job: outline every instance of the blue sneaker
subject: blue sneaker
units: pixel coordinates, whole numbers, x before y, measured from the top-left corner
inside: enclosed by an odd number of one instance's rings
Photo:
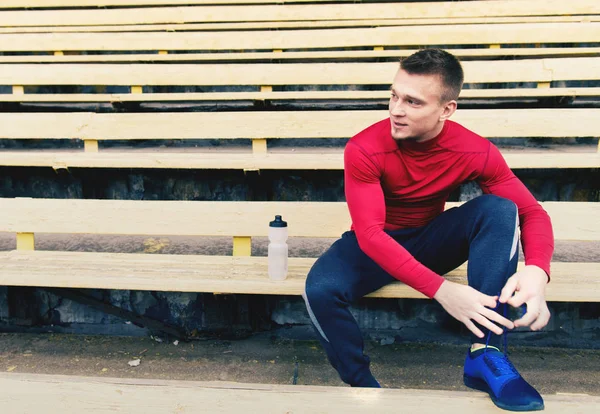
[[[502,409],[513,411],[535,411],[544,409],[544,403],[540,394],[528,383],[524,380],[511,363],[506,355],[495,348],[488,347],[473,352],[469,350],[466,357],[464,368],[464,384],[468,387],[488,393],[495,404]]]

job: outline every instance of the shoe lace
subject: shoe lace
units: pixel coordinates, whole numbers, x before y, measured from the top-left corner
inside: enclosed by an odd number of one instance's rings
[[[484,359],[486,363],[494,373],[496,376],[509,375],[519,375],[517,371],[508,358],[508,341],[507,335],[509,332],[505,328],[503,331],[503,352],[502,354],[490,352],[490,353],[487,352],[492,332],[488,330],[484,352]],[[502,310],[504,317],[507,317],[507,304],[505,303]],[[502,304],[498,302],[494,310],[498,312],[498,307]]]
[[[486,353],[484,356],[484,360],[495,376],[515,375],[519,375],[518,372],[512,364],[507,358],[506,354],[494,353]]]
[[[503,329],[503,352],[505,357],[509,356],[508,355],[508,348],[507,333],[508,333],[506,329]],[[485,353],[487,353],[487,350],[489,346],[489,342],[491,337],[492,331],[488,330],[484,352]],[[504,303],[503,310],[503,315],[506,319],[507,315],[507,305],[508,304]],[[498,307],[502,304],[498,301],[495,308],[494,307],[494,311],[498,311]]]

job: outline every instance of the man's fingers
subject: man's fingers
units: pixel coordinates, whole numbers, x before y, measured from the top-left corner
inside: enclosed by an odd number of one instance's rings
[[[480,314],[479,314],[474,317],[474,320],[480,324],[482,326],[488,329],[498,335],[501,335],[503,332],[502,328],[501,328],[493,323],[488,319],[482,315]]]
[[[530,329],[533,331],[537,331],[545,327],[550,319],[550,315],[540,315],[535,322],[531,324]]]
[[[548,323],[551,316],[550,312],[549,311],[546,305],[541,311],[539,316],[535,321],[535,322],[531,324],[530,329],[534,331],[536,331],[541,329],[545,327]]]
[[[518,307],[522,305],[529,299],[526,294],[520,291],[519,291],[507,301],[508,304],[514,307]]]
[[[501,292],[500,299],[499,299],[501,303],[506,303],[512,296],[516,290],[518,284],[518,280],[515,276],[511,276],[508,280]]]
[[[498,296],[491,296],[481,293],[481,304],[486,307],[494,309],[497,305]]]
[[[473,322],[469,319],[468,319],[464,322],[463,322],[468,329],[479,338],[483,338],[484,336],[483,332],[477,328]]]
[[[514,322],[515,327],[519,327],[528,326],[532,324],[533,322],[537,320],[540,315],[540,311],[539,307],[528,304],[528,308],[526,313],[523,317],[519,319]]]
[[[506,318],[494,311],[486,308],[485,309],[481,311],[481,314],[488,319],[497,323],[509,329],[513,329],[514,327],[514,323],[510,320]]]

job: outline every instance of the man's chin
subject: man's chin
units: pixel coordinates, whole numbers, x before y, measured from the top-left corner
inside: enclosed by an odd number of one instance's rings
[[[398,133],[394,133],[394,131],[392,131],[391,135],[394,140],[399,141],[409,140],[413,139],[412,137],[406,134]]]

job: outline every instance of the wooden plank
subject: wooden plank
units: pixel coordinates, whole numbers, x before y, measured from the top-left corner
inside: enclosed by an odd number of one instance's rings
[[[390,98],[388,90],[364,91],[345,90],[347,91],[322,91],[256,92],[217,92],[191,93],[147,93],[142,96],[131,94],[105,94],[101,93],[73,94],[36,94],[32,93],[16,96],[9,94],[0,94],[0,102],[35,102],[42,103],[57,102],[64,103],[87,102],[189,102],[215,101],[294,100],[375,100],[386,101]],[[595,97],[600,96],[600,87],[583,87],[579,88],[553,88],[543,89],[525,88],[503,89],[463,89],[460,95],[461,99],[479,98],[490,99],[561,97]]]
[[[288,51],[284,53],[278,52],[253,52],[241,53],[237,52],[219,53],[191,53],[169,54],[152,53],[120,54],[93,54],[89,55],[73,54],[60,56],[46,55],[20,55],[0,56],[0,63],[47,63],[110,62],[183,62],[203,62],[212,61],[229,62],[242,61],[297,60],[308,59],[312,61],[322,59],[354,59],[397,58],[409,56],[418,49],[403,49],[401,50],[382,50],[315,51],[297,52]],[[556,48],[552,47],[538,48],[517,48],[485,49],[480,48],[470,49],[452,49],[452,53],[461,59],[482,58],[513,57],[540,57],[597,56],[600,52],[600,47],[574,47]]]
[[[292,257],[288,259],[288,277],[283,281],[273,281],[268,278],[266,257],[179,255],[164,255],[80,252],[52,252],[48,251],[26,252],[0,252],[0,284],[7,286],[29,286],[145,290],[188,292],[209,292],[282,295],[300,295],[303,291],[307,275],[316,258],[298,258]],[[552,281],[547,286],[546,298],[550,301],[579,302],[600,302],[600,280],[597,276],[600,267],[600,263],[572,263],[554,262],[552,266]],[[396,282],[367,296],[378,298],[425,298],[422,294],[402,283]],[[466,285],[466,264],[444,276],[449,280]]]
[[[320,2],[335,3],[339,2],[341,3],[348,2],[348,0],[246,0],[3,0],[2,7],[7,9],[16,8],[52,8],[83,7],[118,7],[131,6],[172,5],[204,5],[227,4],[238,4],[300,3],[305,2],[316,3]],[[537,13],[551,13],[564,14],[569,13],[563,3],[555,1],[545,2],[548,7],[542,9]],[[575,7],[580,7],[586,4],[587,1],[575,0]],[[480,12],[483,12],[481,1],[473,1]],[[535,13],[537,5],[532,1],[530,13]]]
[[[311,63],[201,64],[42,64],[0,64],[0,85],[138,85],[131,88],[133,93],[141,93],[141,85],[250,85],[260,87],[263,94],[272,92],[272,85],[370,85],[377,84],[390,85],[399,66],[398,62],[366,63]],[[547,82],[566,80],[600,80],[600,57],[580,57],[576,58],[550,58],[504,61],[467,61],[462,63],[466,83],[534,82]]]
[[[101,140],[180,139],[299,138],[348,138],[370,125],[389,116],[387,111],[319,111],[184,113],[134,113],[116,114],[94,113],[0,113],[0,138],[19,139],[94,139]],[[525,111],[519,109],[457,110],[452,119],[486,137],[598,137],[597,121],[600,117],[600,108],[579,108],[575,109],[532,109]]]
[[[325,28],[348,27],[410,26],[431,25],[480,24],[519,23],[586,22],[596,22],[600,20],[600,15],[562,15],[558,16],[532,16],[445,18],[394,19],[329,20],[318,21],[312,20],[286,21],[272,21],[213,23],[156,24],[132,25],[62,26],[34,26],[0,27],[0,33],[48,33],[71,32],[157,32],[172,31],[176,32],[191,31],[238,30],[272,29]]]
[[[264,155],[257,155],[246,151],[241,153],[226,152],[173,152],[159,151],[145,152],[121,150],[120,151],[104,150],[100,153],[92,154],[76,151],[0,151],[0,166],[50,167],[54,169],[77,168],[107,168],[178,169],[235,169],[248,171],[267,170],[343,170],[343,156],[341,148],[338,152],[320,152],[317,148],[312,151],[303,153],[301,148],[292,153],[268,153]],[[503,150],[503,155],[510,167],[514,169],[531,168],[600,168],[600,154],[596,152],[582,152],[568,153],[539,151],[522,153],[517,150],[513,151]]]
[[[338,237],[350,228],[351,220],[345,202],[227,202],[102,200],[16,199],[0,198],[0,231],[15,232],[71,234],[173,235],[200,236],[268,236],[268,224],[275,215],[281,215],[288,223],[289,237]],[[600,203],[588,202],[544,202],[540,203],[552,218],[555,238],[561,240],[600,241]],[[458,203],[447,203],[448,209]]]
[[[461,25],[419,26],[305,30],[199,32],[173,33],[39,33],[7,34],[0,35],[0,51],[8,52],[29,51],[52,51],[56,50],[69,51],[113,51],[140,50],[144,51],[175,50],[223,50],[292,49],[390,46],[463,45],[500,44],[536,44],[597,42],[600,22],[589,23],[553,23]],[[454,1],[443,4],[459,4]]]
[[[209,413],[232,413],[250,410],[258,412],[303,414],[307,413],[342,412],[350,414],[370,412],[393,412],[400,406],[408,412],[435,414],[443,410],[467,414],[490,413],[501,413],[490,400],[487,394],[477,392],[398,389],[371,389],[346,387],[235,383],[218,381],[206,382],[144,379],[66,376],[31,374],[1,373],[0,378],[0,401],[8,412],[43,412],[67,414],[86,412],[125,412],[133,414],[150,414],[172,412],[191,412],[200,407]],[[600,403],[600,396],[556,394],[544,396],[547,414],[574,414],[591,413]]]
[[[453,2],[338,4],[334,7],[326,4],[260,5],[236,6],[233,14],[231,6],[148,7],[141,10],[137,8],[21,11],[7,11],[0,13],[0,26],[48,26],[150,24],[166,23],[221,22],[259,21],[340,20],[375,19],[402,16],[406,18],[436,18],[492,16],[573,15],[600,14],[600,7],[595,0],[574,0],[566,4],[558,0],[530,0],[526,2],[502,1],[487,2],[483,1],[466,2],[464,5]]]
[[[27,0],[23,1],[19,0],[3,0],[2,8],[12,9],[31,8],[62,8],[85,7],[119,7],[134,6],[187,5],[242,4],[258,4],[281,3],[296,3],[309,2],[314,3],[327,1],[329,3],[348,1],[346,0],[250,0]]]
[[[0,209],[3,213],[0,219],[0,230],[9,232],[76,233],[165,235],[175,235],[268,236],[268,224],[276,214],[281,214],[288,222],[290,226],[289,236],[309,237],[319,235],[326,237],[333,235],[339,235],[350,228],[350,220],[345,206],[338,203],[304,203],[305,208],[315,209],[313,213],[306,215],[299,210],[303,207],[297,203],[197,202],[146,202],[134,203],[104,200],[93,200],[67,200],[19,199],[0,199]],[[202,216],[201,220],[193,219]]]

